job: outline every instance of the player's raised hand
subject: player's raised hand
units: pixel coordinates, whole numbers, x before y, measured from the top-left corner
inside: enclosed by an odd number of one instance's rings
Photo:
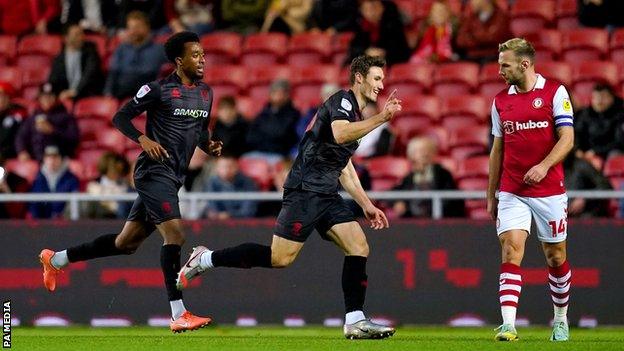
[[[376,230],[390,227],[386,216],[383,211],[376,207],[371,205],[370,207],[363,209],[366,219],[370,221],[371,228]]]
[[[210,140],[208,145],[208,149],[211,156],[215,156],[216,157],[220,156],[222,151],[223,143],[222,141],[216,141]]]
[[[391,120],[396,112],[401,111],[402,107],[401,105],[401,101],[397,97],[396,99],[396,94],[397,90],[395,88],[390,94],[387,100],[384,105],[382,112],[386,120]]]
[[[541,182],[547,174],[549,168],[541,163],[535,166],[534,166],[524,175],[523,180],[526,184],[531,185],[537,184],[537,183]]]
[[[169,154],[163,146],[144,135],[141,135],[138,140],[140,145],[150,158],[157,161],[162,161],[167,158],[169,158]]]

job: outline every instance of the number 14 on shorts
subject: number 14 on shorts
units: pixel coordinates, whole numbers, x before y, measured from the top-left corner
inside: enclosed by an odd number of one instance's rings
[[[550,225],[552,232],[552,237],[556,237],[558,233],[559,234],[565,233],[567,224],[567,218],[563,218],[558,221],[549,221],[548,224]]]

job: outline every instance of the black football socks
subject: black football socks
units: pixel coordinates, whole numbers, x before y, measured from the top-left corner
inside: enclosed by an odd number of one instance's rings
[[[173,244],[162,245],[160,258],[161,264],[169,301],[173,301],[182,299],[182,292],[176,288],[176,283],[177,275],[181,268],[181,245]]]
[[[344,296],[346,314],[353,311],[363,310],[367,285],[367,280],[366,267],[367,257],[359,256],[345,256],[342,277],[342,285]]]
[[[271,249],[269,246],[252,243],[246,243],[237,246],[214,251],[212,254],[212,262],[215,267],[226,267],[245,268],[260,267],[271,268]]]
[[[70,262],[75,262],[88,260],[100,257],[105,257],[130,253],[119,249],[115,245],[115,239],[118,234],[106,234],[96,238],[95,240],[72,247],[67,249],[67,257]]]

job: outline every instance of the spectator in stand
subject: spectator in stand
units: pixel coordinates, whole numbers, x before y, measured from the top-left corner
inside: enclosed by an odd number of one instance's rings
[[[355,156],[363,158],[367,158],[386,155],[389,154],[394,138],[394,136],[389,126],[389,122],[386,122],[360,139],[359,147],[355,152]],[[362,118],[367,119],[377,114],[378,110],[375,103],[369,103],[362,112]]]
[[[64,50],[54,59],[48,81],[52,84],[54,90],[61,100],[73,99],[77,100],[81,98],[101,94],[102,88],[103,74],[101,70],[101,61],[96,48],[92,42],[85,41],[83,29],[77,24],[72,24],[64,28]]]
[[[209,178],[203,184],[202,191],[214,193],[223,192],[235,192],[256,191],[257,187],[252,179],[246,176],[239,171],[238,162],[236,158],[227,155],[223,155],[216,160],[215,170],[215,174]],[[246,218],[255,216],[257,205],[256,201],[246,200],[239,200],[235,201],[229,200],[220,200],[218,201],[209,201],[205,213],[205,218],[213,219]]]
[[[316,114],[320,105],[312,107],[299,119],[296,126],[296,130],[298,141],[302,140],[307,128],[312,120]],[[321,98],[321,104],[327,100],[330,96],[337,92],[340,88],[337,84],[333,83],[325,83],[321,88],[320,96]],[[291,150],[291,158],[294,159],[298,152],[298,142]]]
[[[255,119],[249,129],[247,136],[247,143],[251,151],[243,156],[248,157],[254,157],[263,158],[273,165],[281,161],[288,156],[291,149],[298,141],[295,127],[300,117],[300,112],[294,107],[290,98],[290,85],[288,81],[279,79],[273,82],[270,87],[269,100],[267,104]]]
[[[14,173],[9,171],[5,167],[5,161],[4,157],[0,156],[0,194],[20,193],[29,192],[30,186],[27,180]],[[0,219],[5,219],[9,218],[16,219],[20,219],[25,218],[27,211],[27,207],[25,203],[21,202],[2,202],[0,205]]]
[[[147,21],[153,29],[158,30],[165,26],[167,22],[164,11],[164,0],[114,0],[117,4],[118,26],[120,28],[127,24],[127,21],[134,12],[142,12],[146,17]]]
[[[60,24],[65,27],[71,24],[78,24],[83,30],[87,30],[91,32],[101,33],[105,33],[107,24],[109,25],[117,20],[116,6],[114,2],[102,0],[63,0],[61,3],[61,9]],[[115,16],[111,15],[115,12]],[[113,23],[113,27],[117,26]]]
[[[132,190],[128,182],[130,165],[126,158],[121,155],[111,152],[107,152],[103,154],[98,163],[98,171],[100,175],[98,179],[87,183],[86,193],[93,195],[112,195],[128,193]],[[127,202],[107,201],[99,202],[87,202],[84,210],[87,218],[126,218],[131,208],[131,203]]]
[[[271,4],[266,14],[264,22],[261,29],[261,32],[280,32],[289,35],[301,33],[306,30],[306,23],[312,8],[313,0],[272,0]]]
[[[33,158],[40,162],[43,161],[44,151],[48,145],[57,145],[60,151],[63,156],[73,156],[79,141],[79,132],[76,120],[66,109],[60,102],[54,92],[51,84],[46,83],[41,86],[38,98],[39,106],[33,115],[22,123],[16,137],[16,148],[19,160],[27,160]]]
[[[283,187],[287,176],[291,169],[292,165],[292,161],[285,161],[281,163],[276,165],[275,170],[273,177],[273,181],[269,189],[269,191],[273,192],[277,191],[278,192],[283,193],[284,189]],[[269,201],[267,200],[259,203],[257,212],[256,217],[277,217],[281,209],[281,202],[278,200]]]
[[[434,162],[437,155],[437,148],[435,143],[432,139],[425,137],[417,137],[410,140],[407,150],[408,159],[412,164],[412,172],[405,177],[399,185],[394,188],[394,190],[456,190],[457,188],[451,173],[440,165]],[[401,217],[416,217],[431,218],[432,214],[432,205],[431,200],[412,200],[410,201],[399,201],[395,202],[393,207],[395,214]],[[443,202],[443,217],[464,217],[465,211],[463,200],[447,200]]]
[[[247,0],[222,0],[220,4],[221,10],[222,29],[230,31],[234,31],[243,34],[248,34],[257,32],[262,24],[267,10],[269,6],[269,0],[257,0],[253,1]]]
[[[349,64],[353,58],[363,54],[384,57],[388,65],[404,62],[409,59],[410,51],[404,31],[404,27],[401,20],[401,16],[396,5],[392,1],[382,0],[361,0],[359,7],[360,16],[354,37],[351,41],[347,60],[344,64]]]
[[[579,21],[583,26],[603,28],[608,27],[619,27],[624,26],[624,18],[622,15],[624,12],[624,1],[618,0],[578,0],[578,17]]]
[[[417,47],[409,61],[415,63],[428,62],[446,62],[456,59],[458,55],[454,52],[453,45],[453,41],[457,31],[458,22],[447,3],[443,1],[434,1],[431,6],[429,17],[421,23],[418,36],[419,40]]]
[[[133,96],[142,85],[157,79],[161,67],[166,61],[163,46],[154,42],[150,34],[150,23],[145,14],[139,11],[135,11],[128,14],[126,24],[128,42],[125,42],[119,45],[111,57],[109,72],[104,91],[106,95],[113,96],[120,99],[124,99]]]
[[[605,160],[611,154],[622,153],[624,150],[624,111],[623,100],[617,96],[609,85],[605,84],[596,84],[593,89],[591,99],[591,105],[580,111],[575,117],[575,138],[578,148],[577,155],[589,159],[598,156]]]
[[[55,145],[48,145],[45,149],[41,168],[34,181],[31,190],[32,193],[66,193],[79,191],[79,179],[69,170],[67,161],[62,155],[59,148]],[[66,202],[34,202],[29,204],[29,213],[32,218],[60,218],[64,216]]]
[[[462,50],[466,59],[484,62],[497,60],[498,56],[497,44],[503,42],[512,37],[512,35],[509,24],[509,17],[507,13],[496,5],[495,0],[470,0],[470,11],[465,13],[460,22],[461,23],[457,38],[457,47]]]
[[[219,101],[217,105],[217,120],[212,135],[214,140],[218,140],[223,141],[222,152],[237,157],[239,157],[249,149],[246,143],[246,138],[249,128],[249,124],[237,110],[234,96],[224,96]]]
[[[339,32],[354,32],[357,27],[358,0],[317,0],[314,4],[309,20],[309,26],[312,31],[322,31],[327,33],[333,35]]]
[[[164,0],[165,14],[167,18],[169,28],[171,32],[176,33],[181,32],[186,30],[194,32],[200,36],[208,33],[212,31],[214,27],[213,6],[214,0]]]
[[[565,188],[569,190],[612,190],[609,180],[590,164],[587,160],[577,157],[576,152],[570,152],[563,162]],[[610,215],[609,210],[609,199],[597,199],[571,198],[569,202],[568,213],[568,217],[606,217]]]
[[[25,108],[17,104],[11,102],[11,98],[15,93],[11,83],[0,81],[0,157],[7,158],[12,158],[16,157],[15,142],[15,138],[21,124],[27,116],[27,112]]]
[[[34,32],[38,34],[44,34],[48,32],[48,25],[56,19],[60,14],[60,0],[0,0],[0,32],[4,34],[21,36]]]

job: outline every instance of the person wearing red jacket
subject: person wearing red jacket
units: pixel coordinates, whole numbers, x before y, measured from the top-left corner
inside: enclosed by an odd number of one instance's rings
[[[16,35],[24,35],[33,32],[44,35],[47,31],[48,23],[60,15],[61,6],[59,0],[23,0],[19,1],[11,0],[0,0],[0,30],[3,34]]]

